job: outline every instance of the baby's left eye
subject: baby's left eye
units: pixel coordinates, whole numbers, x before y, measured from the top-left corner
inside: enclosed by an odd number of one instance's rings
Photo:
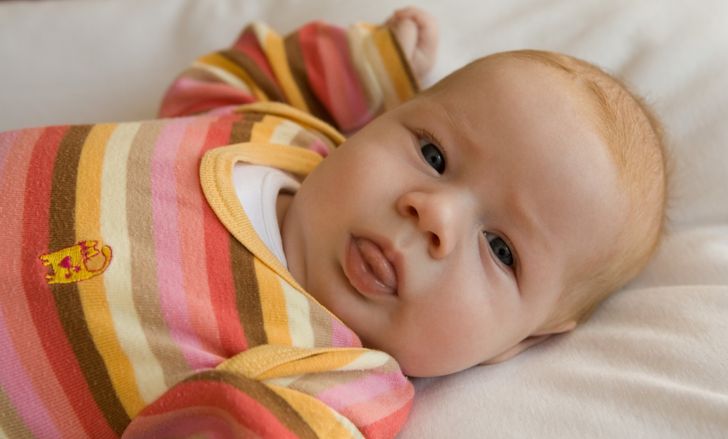
[[[420,148],[422,155],[424,159],[428,164],[430,166],[438,172],[438,174],[443,174],[445,171],[445,159],[440,149],[433,143],[424,139],[420,141]]]
[[[509,267],[513,266],[515,261],[513,254],[510,248],[504,239],[494,234],[488,232],[484,232],[493,253],[503,264]]]

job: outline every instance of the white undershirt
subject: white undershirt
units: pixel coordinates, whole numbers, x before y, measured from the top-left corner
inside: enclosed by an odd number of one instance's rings
[[[288,174],[278,169],[270,167],[243,163],[236,163],[233,169],[232,177],[236,193],[246,214],[250,220],[255,231],[270,250],[281,262],[284,266],[288,266],[283,249],[280,228],[277,220],[276,205],[277,197],[281,191],[295,193],[301,184]]]

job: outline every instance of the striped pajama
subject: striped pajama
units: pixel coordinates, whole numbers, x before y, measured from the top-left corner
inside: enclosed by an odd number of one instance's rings
[[[0,255],[0,437],[176,437],[200,434],[277,437],[392,437],[401,429],[412,402],[413,389],[391,356],[363,348],[358,337],[303,290],[260,241],[236,200],[228,170],[238,161],[260,162],[304,174],[344,138],[338,131],[352,132],[375,116],[412,95],[417,88],[388,30],[361,24],[346,30],[315,22],[284,39],[262,24],[250,25],[230,49],[201,57],[172,84],[161,106],[162,119],[137,122],[34,128],[0,134],[0,241],[4,250]]]

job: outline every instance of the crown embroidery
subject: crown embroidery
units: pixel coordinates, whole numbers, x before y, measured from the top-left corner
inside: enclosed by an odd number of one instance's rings
[[[39,258],[44,265],[50,268],[45,277],[48,284],[68,283],[72,283],[86,280],[101,274],[105,271],[111,261],[112,255],[112,249],[107,245],[103,245],[100,250],[96,246],[100,243],[95,240],[86,240],[78,243],[72,246],[61,249],[54,252],[42,255]]]

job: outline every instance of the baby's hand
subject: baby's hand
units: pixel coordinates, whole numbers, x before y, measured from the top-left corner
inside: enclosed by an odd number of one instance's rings
[[[420,9],[410,6],[396,11],[385,23],[394,34],[417,79],[421,81],[431,70],[435,62],[438,39],[438,32],[436,20],[432,15]]]

